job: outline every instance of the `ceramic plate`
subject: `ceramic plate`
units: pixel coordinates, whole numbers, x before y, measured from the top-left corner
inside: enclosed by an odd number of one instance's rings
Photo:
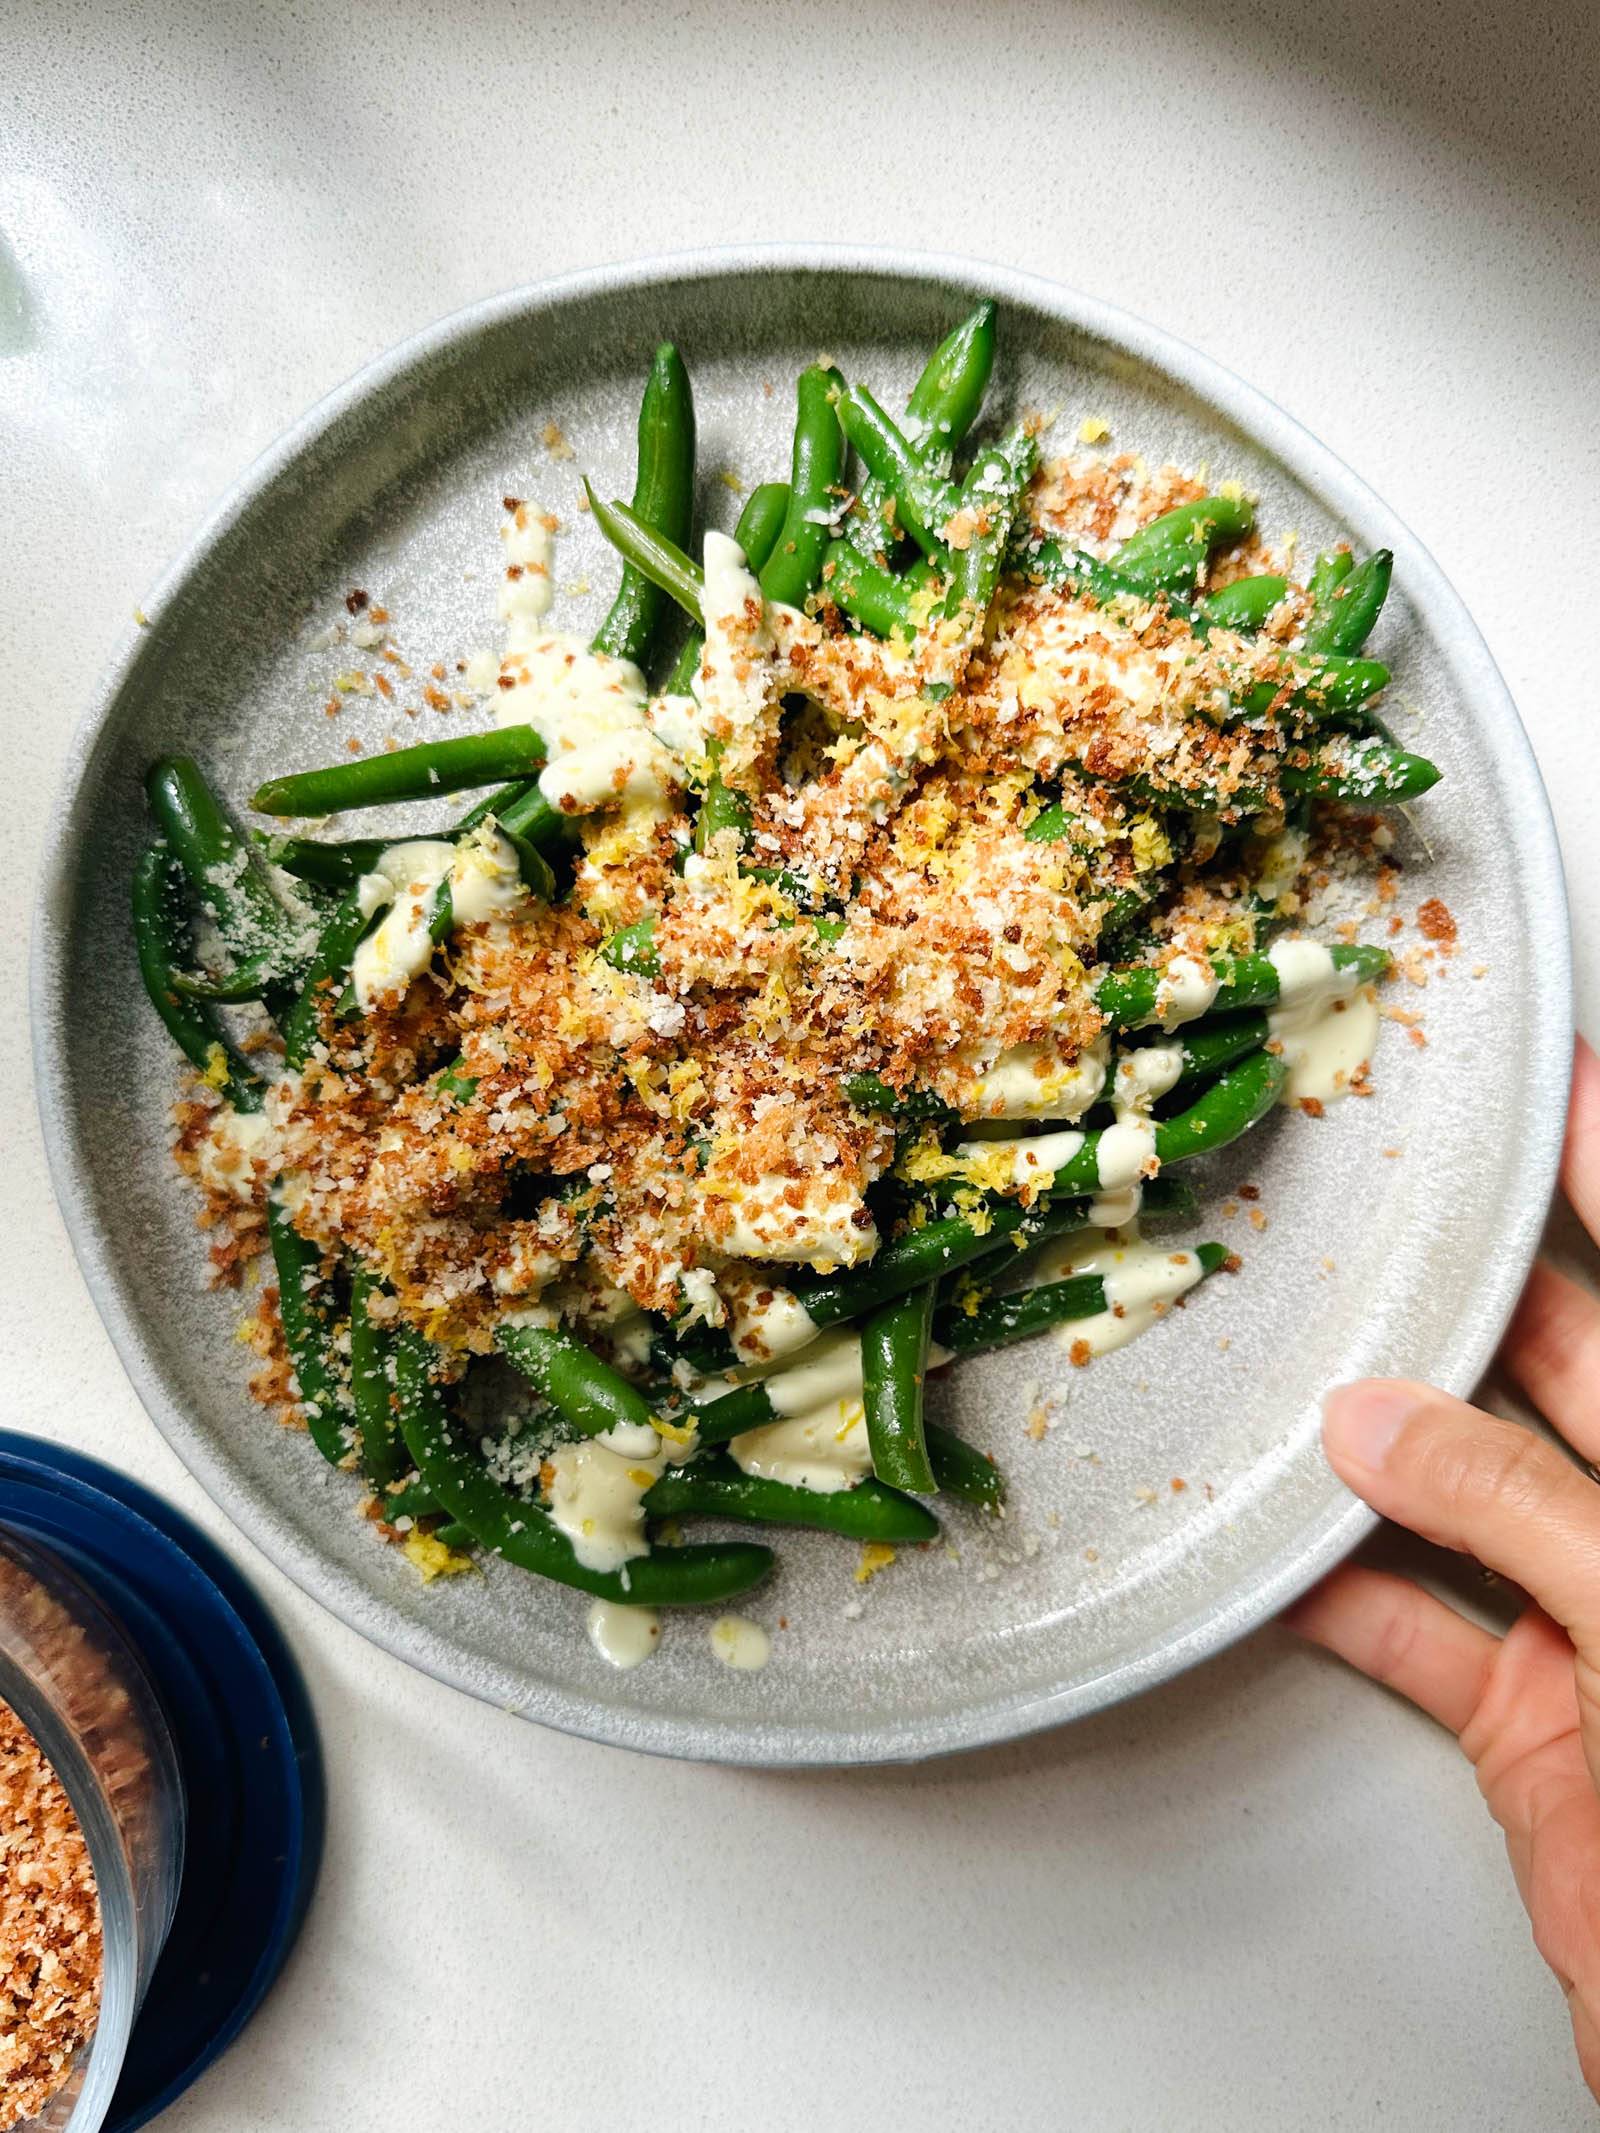
[[[85,1273],[134,1383],[156,1422],[217,1502],[312,1595],[397,1656],[534,1719],[636,1749],[769,1765],[907,1758],[1022,1735],[1152,1685],[1258,1624],[1349,1549],[1371,1522],[1320,1459],[1317,1400],[1329,1383],[1370,1372],[1414,1373],[1466,1394],[1487,1364],[1532,1256],[1558,1159],[1571,1027],[1565,903],[1548,806],[1515,711],[1474,626],[1426,553],[1366,487],[1267,400],[1205,358],[1150,327],[1051,283],[948,259],[790,249],[670,258],[533,286],[473,307],[387,355],[319,406],[248,474],[157,592],[77,740],[38,917],[34,1006],[40,1103],[58,1189]],[[1447,974],[1403,1001],[1425,1015],[1425,1049],[1386,1023],[1373,1068],[1378,1093],[1313,1123],[1284,1113],[1206,1167],[1207,1231],[1239,1247],[1243,1273],[1209,1285],[1140,1342],[1079,1372],[1050,1338],[962,1367],[937,1388],[935,1410],[999,1456],[1012,1480],[1012,1513],[997,1532],[956,1508],[939,1543],[858,1586],[854,1546],[825,1536],[781,1535],[779,1575],[746,1605],[773,1633],[773,1662],[754,1675],[720,1666],[698,1616],[671,1617],[658,1655],[632,1673],[613,1673],[588,1644],[581,1599],[501,1566],[425,1588],[353,1515],[359,1487],[249,1401],[236,1298],[205,1293],[205,1247],[166,1150],[176,1059],[140,993],[126,917],[130,868],[146,832],[140,777],[157,752],[193,750],[237,802],[269,771],[308,765],[406,724],[378,697],[348,699],[337,724],[321,712],[343,655],[320,640],[355,585],[390,610],[398,644],[417,669],[491,645],[501,495],[536,497],[563,520],[556,622],[586,630],[609,602],[616,572],[577,504],[580,470],[627,494],[638,391],[652,345],[670,336],[690,359],[699,410],[704,516],[730,526],[738,503],[721,472],[752,482],[786,468],[794,374],[823,349],[895,405],[931,344],[982,294],[1003,307],[992,419],[1029,406],[1060,410],[1059,438],[1096,414],[1120,444],[1241,481],[1258,496],[1266,536],[1394,549],[1395,585],[1376,646],[1395,671],[1392,720],[1447,773],[1401,831],[1401,911],[1437,895],[1457,917],[1460,946]],[[1242,1182],[1259,1186],[1264,1229],[1221,1207]],[[1041,1393],[1061,1406],[1042,1442],[1023,1426]]]

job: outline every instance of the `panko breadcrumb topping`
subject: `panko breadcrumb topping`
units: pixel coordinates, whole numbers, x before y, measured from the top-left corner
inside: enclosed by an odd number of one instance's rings
[[[1284,671],[1274,635],[1199,634],[1163,599],[1104,608],[1064,587],[1010,579],[977,644],[932,620],[911,645],[851,633],[823,590],[811,616],[752,602],[713,619],[693,706],[662,698],[617,711],[609,802],[574,818],[570,896],[457,927],[416,982],[353,1022],[340,1019],[330,986],[311,1063],[272,1085],[264,1136],[243,1143],[203,1088],[178,1107],[177,1158],[204,1188],[218,1277],[228,1281],[258,1239],[266,1187],[281,1175],[295,1226],[330,1256],[353,1249],[407,1319],[443,1348],[485,1353],[504,1317],[551,1312],[611,1348],[639,1311],[721,1326],[743,1261],[830,1271],[867,1259],[880,1243],[870,1195],[897,1157],[893,1120],[853,1105],[844,1085],[855,1074],[933,1093],[963,1119],[1049,1118],[1052,1098],[1104,1055],[1094,994],[1108,919],[1162,884],[1142,919],[1141,956],[1209,973],[1210,957],[1252,945],[1245,908],[1308,921],[1382,857],[1380,819],[1349,815],[1288,831],[1281,811],[1231,821],[1231,795],[1269,796],[1297,737],[1289,720],[1222,721],[1231,696]],[[1034,532],[1100,554],[1201,485],[1124,453],[1078,452],[1040,471],[1029,501]],[[748,832],[719,830],[696,851],[689,789],[703,783],[713,746],[721,777],[745,802]],[[1255,536],[1209,564],[1212,585],[1271,565]],[[1193,846],[1176,853],[1151,797],[1188,797]],[[551,524],[508,496],[508,554]],[[507,654],[496,696],[538,685],[526,650]],[[607,945],[640,920],[652,931],[648,956],[618,959]],[[249,1336],[275,1355],[270,1298]],[[1291,592],[1273,628],[1292,633],[1304,596]],[[1035,828],[1048,801],[1066,827],[1048,838]]]

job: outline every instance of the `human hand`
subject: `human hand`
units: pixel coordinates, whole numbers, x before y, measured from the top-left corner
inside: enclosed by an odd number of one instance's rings
[[[1339,1476],[1381,1514],[1444,1546],[1468,1553],[1526,1590],[1531,1602],[1503,1641],[1407,1579],[1348,1564],[1289,1611],[1287,1625],[1408,1698],[1455,1733],[1501,1828],[1537,1946],[1567,1994],[1582,2073],[1600,2099],[1600,1487],[1545,1439],[1419,1383],[1370,1380],[1332,1390],[1324,1404],[1324,1448]],[[1518,1386],[1584,1460],[1600,1463],[1600,1303],[1541,1259],[1533,1272],[1502,1351],[1502,1363]],[[1563,1189],[1591,1237],[1600,1244],[1600,1058],[1579,1039],[1562,1172]]]

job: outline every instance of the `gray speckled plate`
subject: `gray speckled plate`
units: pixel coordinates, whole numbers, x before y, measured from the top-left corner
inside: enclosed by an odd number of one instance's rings
[[[1321,1462],[1317,1402],[1328,1383],[1367,1372],[1413,1372],[1467,1393],[1487,1363],[1531,1257],[1555,1173],[1570,1054],[1566,911],[1548,806],[1514,709],[1475,628],[1425,552],[1358,480],[1258,393],[1160,332],[1053,284],[949,259],[778,250],[693,256],[586,274],[493,299],[418,337],[336,392],[253,468],[159,589],[79,736],[38,918],[33,1003],[41,1110],[58,1189],[86,1276],[134,1383],[159,1426],[217,1501],[313,1595],[388,1649],[485,1698],[596,1739],[667,1753],[776,1765],[909,1758],[1017,1735],[1104,1705],[1215,1651],[1281,1606],[1355,1543],[1371,1521]],[[1427,1012],[1425,1050],[1387,1024],[1374,1067],[1378,1094],[1313,1122],[1282,1114],[1210,1167],[1207,1229],[1238,1245],[1246,1262],[1132,1347],[1077,1373],[1050,1339],[963,1367],[937,1390],[937,1408],[1004,1460],[1014,1508],[999,1536],[956,1509],[938,1545],[859,1587],[853,1546],[820,1536],[781,1536],[779,1576],[747,1608],[774,1631],[774,1662],[758,1675],[724,1670],[696,1617],[676,1616],[649,1665],[617,1675],[588,1646],[580,1599],[503,1568],[425,1588],[353,1515],[358,1486],[251,1405],[233,1298],[203,1294],[205,1251],[165,1150],[175,1059],[140,994],[125,917],[130,866],[144,833],[140,774],[158,750],[193,749],[237,800],[270,770],[324,760],[348,736],[413,730],[378,698],[350,699],[337,725],[321,713],[343,653],[315,641],[354,584],[391,610],[398,642],[418,670],[491,644],[500,496],[539,497],[564,520],[557,620],[585,629],[608,600],[615,572],[576,505],[580,468],[626,493],[638,386],[654,342],[677,339],[696,378],[706,516],[730,524],[737,505],[719,471],[760,480],[785,466],[795,370],[823,347],[894,403],[936,337],[986,292],[1004,307],[995,412],[1028,403],[1107,418],[1119,443],[1239,479],[1259,493],[1265,532],[1392,547],[1398,568],[1378,647],[1397,672],[1394,718],[1448,773],[1403,834],[1402,909],[1441,895],[1461,928],[1454,967],[1411,1003]],[[1265,1230],[1220,1213],[1227,1187],[1259,1183]],[[1065,1403],[1042,1443],[1023,1431],[1040,1387]],[[540,441],[554,421],[576,456],[556,460]]]

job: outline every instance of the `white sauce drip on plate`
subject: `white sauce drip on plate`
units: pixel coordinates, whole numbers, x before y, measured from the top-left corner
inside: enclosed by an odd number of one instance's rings
[[[747,1618],[732,1614],[719,1617],[710,1627],[708,1634],[711,1650],[725,1666],[737,1671],[756,1671],[765,1666],[770,1656],[770,1638],[765,1630]]]
[[[659,1616],[653,1609],[629,1607],[616,1602],[597,1599],[590,1606],[587,1616],[587,1631],[593,1647],[610,1665],[619,1670],[631,1670],[652,1655],[659,1645],[661,1628]]]

